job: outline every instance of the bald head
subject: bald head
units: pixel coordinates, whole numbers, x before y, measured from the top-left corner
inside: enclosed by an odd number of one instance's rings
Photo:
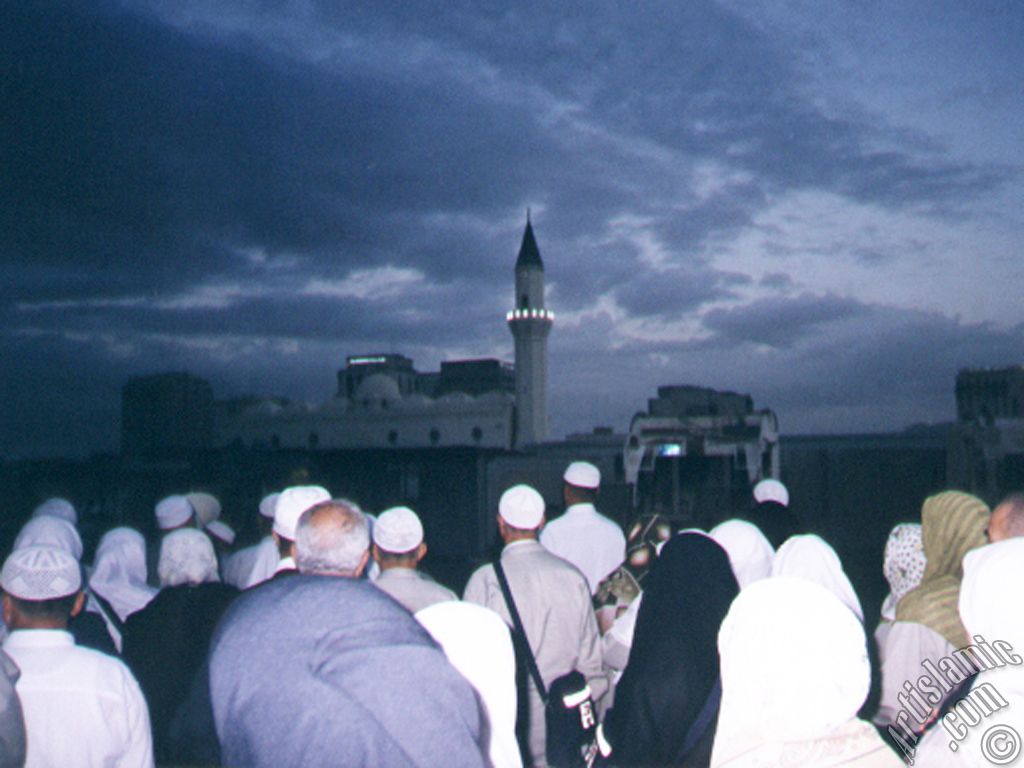
[[[1016,493],[1007,497],[995,507],[991,515],[988,527],[989,540],[993,543],[1015,537],[1024,537],[1024,494]]]
[[[304,573],[352,577],[358,577],[367,563],[369,543],[369,528],[365,517],[354,505],[338,500],[331,500],[317,504],[304,512],[299,519],[296,531],[296,563],[300,572]]]

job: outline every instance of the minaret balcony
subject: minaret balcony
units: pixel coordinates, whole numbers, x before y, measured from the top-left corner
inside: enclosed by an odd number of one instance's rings
[[[525,320],[540,320],[550,322],[554,322],[554,313],[546,309],[540,308],[523,308],[510,311],[506,314],[506,322],[510,322]]]

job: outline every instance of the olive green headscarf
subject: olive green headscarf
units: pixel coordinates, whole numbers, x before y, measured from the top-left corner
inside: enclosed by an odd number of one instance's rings
[[[941,635],[956,648],[962,648],[970,642],[960,619],[958,607],[963,557],[970,551],[987,544],[985,531],[990,515],[989,507],[975,496],[957,491],[946,491],[927,498],[922,507],[922,544],[927,561],[921,584],[901,598],[896,611],[896,620],[923,624]]]

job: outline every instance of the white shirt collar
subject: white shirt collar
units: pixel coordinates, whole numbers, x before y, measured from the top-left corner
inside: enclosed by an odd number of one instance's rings
[[[9,634],[3,644],[5,648],[36,648],[59,647],[71,647],[75,645],[74,639],[70,632],[64,630],[50,629],[18,629]]]
[[[578,503],[566,507],[565,514],[578,513],[589,513],[596,512],[595,506],[591,503]]]

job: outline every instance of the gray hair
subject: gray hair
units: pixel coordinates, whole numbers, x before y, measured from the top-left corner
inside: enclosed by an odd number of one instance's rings
[[[370,544],[369,529],[365,515],[353,504],[342,500],[332,500],[319,503],[304,512],[298,520],[295,544],[297,566],[301,573],[354,576]]]

